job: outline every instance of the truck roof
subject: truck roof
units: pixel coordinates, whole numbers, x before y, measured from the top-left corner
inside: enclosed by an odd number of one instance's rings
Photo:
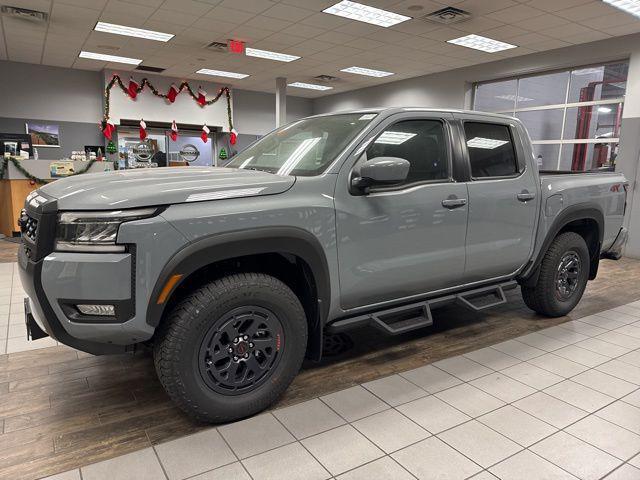
[[[404,112],[431,112],[454,113],[476,114],[486,116],[491,116],[499,118],[517,119],[511,115],[492,113],[474,110],[473,110],[438,108],[420,107],[378,107],[376,108],[369,108],[344,110],[314,115],[313,117],[341,114],[347,114],[351,113],[355,114],[360,113],[383,113],[385,116]]]

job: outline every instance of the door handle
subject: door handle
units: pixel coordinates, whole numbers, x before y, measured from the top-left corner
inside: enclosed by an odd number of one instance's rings
[[[517,199],[521,202],[526,202],[535,198],[535,193],[531,193],[526,190],[525,190],[518,194],[517,195]]]
[[[442,200],[442,206],[449,209],[452,209],[456,208],[461,207],[467,204],[467,199],[461,198],[447,198],[449,199]]]

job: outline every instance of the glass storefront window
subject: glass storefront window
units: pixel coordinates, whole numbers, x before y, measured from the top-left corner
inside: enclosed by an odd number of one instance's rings
[[[560,72],[548,74],[521,78],[519,81],[518,94],[519,99],[516,108],[528,108],[538,106],[561,104],[565,104],[567,86],[569,79],[569,72]]]
[[[604,168],[615,164],[628,71],[628,62],[620,61],[601,65],[578,67],[563,71],[476,84],[474,102],[475,109],[514,115],[523,122],[530,134],[540,170],[586,170]],[[508,102],[502,103],[496,99],[509,98]]]
[[[520,119],[524,124],[528,131],[532,140],[556,140],[562,138],[562,130],[564,109],[546,109],[531,111],[517,112],[516,117]]]
[[[625,94],[628,69],[628,62],[605,65],[601,66],[576,69],[571,72],[571,76],[568,102],[571,103],[623,98]]]
[[[541,170],[556,170],[558,167],[558,161],[560,148],[561,144],[533,144],[534,156],[537,160],[538,168]]]
[[[503,111],[513,111],[515,108],[517,84],[517,79],[483,84],[478,85],[475,92],[475,109],[488,112]]]
[[[561,170],[585,171],[611,167],[615,162],[618,153],[619,143],[584,143],[566,144],[562,145],[559,168]]]
[[[563,139],[589,139],[618,138],[619,136],[622,108],[622,104],[605,104],[603,105],[589,105],[567,108],[565,127]]]

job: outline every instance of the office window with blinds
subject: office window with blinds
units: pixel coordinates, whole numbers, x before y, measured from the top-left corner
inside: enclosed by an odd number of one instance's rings
[[[628,61],[622,61],[601,65],[591,66],[475,84],[473,108],[476,110],[513,115],[521,120],[527,128],[531,137],[539,167],[543,170],[560,170],[583,171],[614,167],[618,152],[620,128],[628,71]]]

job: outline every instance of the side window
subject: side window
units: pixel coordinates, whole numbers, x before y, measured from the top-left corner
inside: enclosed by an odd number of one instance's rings
[[[410,162],[411,166],[405,184],[418,182],[447,179],[449,177],[448,170],[448,158],[443,123],[437,120],[408,120],[396,123],[388,127],[371,143],[366,152],[366,159],[385,156],[402,158]]]
[[[472,178],[480,178],[510,176],[519,172],[513,143],[509,128],[505,125],[485,123],[465,122],[464,127],[472,174]]]

